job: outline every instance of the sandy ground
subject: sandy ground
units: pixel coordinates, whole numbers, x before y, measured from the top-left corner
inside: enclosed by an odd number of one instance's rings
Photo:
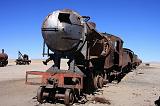
[[[125,76],[120,83],[116,84],[110,83],[112,84],[108,84],[95,95],[97,97],[106,98],[104,99],[109,100],[110,104],[103,104],[98,102],[90,101],[84,104],[75,104],[73,105],[82,106],[112,106],[154,106],[154,101],[157,100],[160,95],[160,63],[153,63],[149,65],[151,66],[146,66],[143,64],[138,67],[138,69],[134,70]],[[47,69],[51,66],[51,62],[49,65],[45,66],[42,64],[41,60],[33,60],[31,64],[32,65],[15,65],[14,61],[12,60],[11,59],[7,67],[0,67],[0,106],[56,106],[56,105],[60,106],[64,106],[65,105],[59,103],[55,104],[48,103],[40,104],[36,101],[36,94],[37,88],[40,86],[30,85],[25,85],[25,79],[24,81],[26,71],[32,70],[33,71],[43,71]],[[95,97],[92,94],[91,97]]]
[[[0,67],[0,81],[12,80],[19,79],[24,79],[25,77],[26,70],[27,71],[44,71],[50,67],[51,65],[51,63],[47,65],[48,66],[43,65],[42,60],[32,60],[32,63],[29,65],[14,65],[17,63],[13,62],[16,60],[9,60],[9,65],[8,63],[7,67]]]

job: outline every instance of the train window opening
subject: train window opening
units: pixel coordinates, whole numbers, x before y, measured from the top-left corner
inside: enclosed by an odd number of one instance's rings
[[[117,42],[114,42],[114,48],[116,49]]]
[[[66,13],[59,13],[59,14],[58,18],[60,22],[62,22],[66,23],[71,24],[70,18],[70,14]]]
[[[119,41],[116,41],[115,44],[116,49],[119,53],[119,43],[120,45]]]

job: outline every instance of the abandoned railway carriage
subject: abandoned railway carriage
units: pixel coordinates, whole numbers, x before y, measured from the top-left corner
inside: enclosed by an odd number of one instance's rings
[[[47,54],[45,52],[45,47],[43,54],[50,56],[49,59],[54,61],[54,65],[45,72],[27,72],[26,79],[26,83],[30,83],[27,81],[28,75],[33,74],[38,75],[42,75],[42,84],[38,90],[37,95],[37,100],[41,103],[43,103],[44,96],[42,95],[47,93],[54,99],[64,99],[64,104],[69,105],[71,104],[76,100],[80,99],[83,93],[91,92],[98,88],[102,88],[104,84],[111,80],[111,76],[115,76],[114,79],[123,72],[124,67],[129,67],[132,62],[131,56],[127,49],[123,49],[123,41],[118,37],[110,34],[104,33],[99,33],[96,29],[96,24],[92,22],[89,22],[90,17],[86,16],[81,16],[74,11],[66,9],[62,10],[59,10],[52,13],[47,16],[43,23],[42,28],[42,33],[44,40],[44,44],[46,44],[48,48]],[[70,60],[67,62],[69,67],[68,70],[61,70],[61,59],[64,58]]]
[[[4,49],[2,49],[2,53],[0,53],[0,67],[3,67],[7,65],[8,63],[8,56],[5,52],[4,54]]]

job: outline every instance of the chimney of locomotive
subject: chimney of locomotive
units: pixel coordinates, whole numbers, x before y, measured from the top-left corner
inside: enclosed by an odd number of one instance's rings
[[[4,49],[2,49],[2,53],[4,53]]]

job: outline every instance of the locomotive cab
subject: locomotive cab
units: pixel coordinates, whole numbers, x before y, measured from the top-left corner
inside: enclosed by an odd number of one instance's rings
[[[114,50],[114,63],[117,67],[121,67],[122,65],[122,59],[123,47],[122,49],[123,45],[123,41],[118,37],[113,35],[109,35],[110,40],[111,40],[114,45],[115,50],[114,48],[115,52]]]

